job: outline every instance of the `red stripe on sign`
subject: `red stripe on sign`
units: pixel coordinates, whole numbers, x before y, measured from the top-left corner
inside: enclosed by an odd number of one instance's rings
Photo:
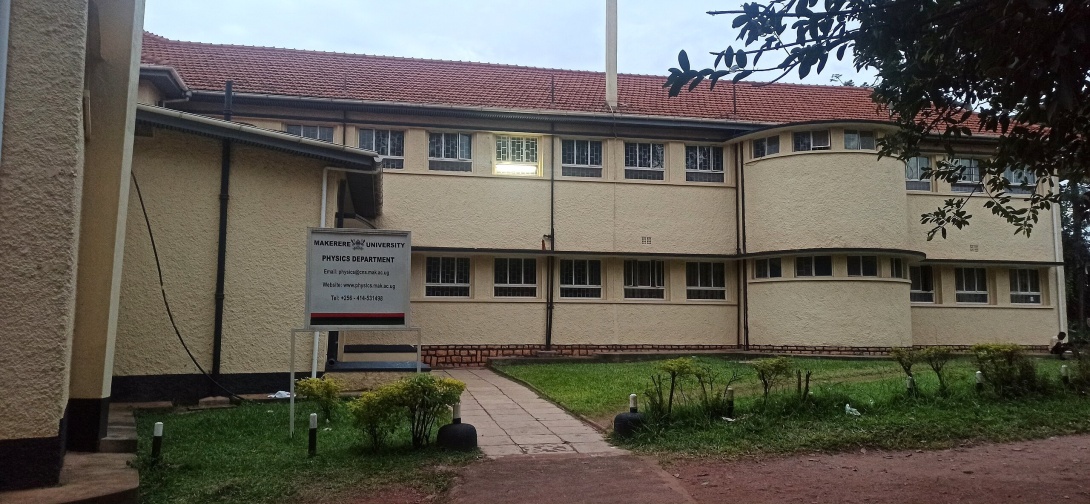
[[[310,318],[359,318],[363,319],[372,318],[400,318],[404,317],[404,313],[376,313],[372,314],[366,313],[312,313]]]

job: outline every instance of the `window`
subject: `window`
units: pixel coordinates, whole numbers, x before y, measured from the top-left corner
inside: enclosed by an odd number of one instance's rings
[[[1013,194],[1031,194],[1036,190],[1037,178],[1036,173],[1029,169],[1021,168],[1016,169],[1008,167],[1004,170],[1003,175],[1006,180],[1011,184],[1008,193]]]
[[[973,192],[982,190],[981,180],[982,180],[978,159],[960,158],[950,160],[950,163],[964,168],[958,181],[952,184],[952,190],[956,192]]]
[[[724,164],[722,147],[710,146],[686,146],[686,181],[699,182],[724,182]]]
[[[708,300],[725,300],[725,270],[724,263],[718,262],[686,262],[686,271],[687,299]]]
[[[472,135],[463,133],[429,133],[429,169],[441,171],[461,171],[468,172],[472,171]]]
[[[425,295],[439,297],[469,297],[470,291],[470,258],[442,257],[428,257],[426,260]]]
[[[781,259],[779,258],[773,258],[771,259],[759,259],[754,261],[754,278],[778,278],[782,276]]]
[[[876,256],[847,256],[847,270],[848,276],[861,276],[878,277],[878,270],[877,266],[878,262]]]
[[[537,297],[537,276],[536,259],[530,258],[496,258],[494,262],[494,297]]]
[[[955,268],[956,292],[956,301],[963,303],[988,303],[987,277],[985,268]]]
[[[934,303],[934,287],[932,266],[909,266],[909,275],[911,284],[910,289],[910,302]]]
[[[830,137],[828,129],[815,131],[796,132],[793,136],[794,141],[793,146],[793,151],[830,150]]]
[[[286,133],[332,143],[333,141],[333,127],[323,126],[301,125],[292,125],[286,125]]]
[[[845,149],[850,150],[875,150],[875,135],[874,131],[858,130],[845,130],[844,135]]]
[[[890,258],[890,277],[903,279],[904,275],[903,260],[899,258]]]
[[[602,293],[601,268],[601,262],[597,260],[574,259],[576,260],[560,260],[560,298],[600,298]]]
[[[656,260],[645,261],[641,260],[625,260],[624,265],[624,298],[629,299],[664,299],[665,290],[664,275],[664,262]]]
[[[1024,304],[1041,304],[1041,291],[1039,281],[1039,274],[1037,270],[1029,269],[1010,269],[1010,281],[1011,303]]]
[[[795,259],[796,269],[796,277],[827,276],[832,276],[832,263],[831,256],[808,256],[806,257],[798,257]]]
[[[654,143],[645,143],[625,142],[624,147],[625,179],[660,180],[664,180],[664,144]]]
[[[779,135],[753,140],[752,145],[752,152],[753,158],[758,158],[779,153]]]
[[[602,142],[593,140],[563,140],[561,144],[562,148],[562,176],[601,178],[602,174]]]
[[[926,157],[913,157],[906,160],[905,177],[907,190],[914,190],[931,191],[931,183],[930,176],[925,174],[931,167],[930,158]]]
[[[538,174],[538,138],[496,135],[496,161],[495,174],[532,176]]]
[[[380,167],[387,168],[400,169],[404,167],[404,131],[366,129],[359,129],[359,148],[374,151],[383,157]]]

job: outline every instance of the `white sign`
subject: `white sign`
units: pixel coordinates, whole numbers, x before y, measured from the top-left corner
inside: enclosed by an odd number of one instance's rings
[[[408,327],[410,279],[411,233],[406,231],[310,228],[308,233],[307,278],[305,328],[319,330],[346,330],[365,328],[403,328]]]

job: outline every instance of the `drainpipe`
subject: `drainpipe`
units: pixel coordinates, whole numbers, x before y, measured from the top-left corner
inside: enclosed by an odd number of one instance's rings
[[[545,345],[545,351],[552,351],[552,336],[555,302],[554,297],[555,249],[555,159],[551,159],[550,170],[550,215],[549,250],[551,252],[547,258],[547,275],[548,281],[546,307],[547,311]],[[551,140],[555,143],[555,123],[550,123]]]
[[[0,147],[3,143],[4,117],[6,93],[6,78],[9,40],[10,22],[10,14],[11,0],[0,0]]]
[[[225,269],[229,192],[229,188],[231,161],[231,141],[225,138],[222,142],[219,222],[219,239],[218,243],[216,281],[213,347],[212,375],[215,380],[219,381],[221,372],[221,359],[223,324]],[[230,121],[232,117],[232,92],[233,82],[229,80],[225,84],[224,106],[223,115],[225,120]]]
[[[740,180],[741,172],[741,168],[738,162],[738,157],[737,153],[740,148],[739,143],[732,146],[733,156],[735,160],[736,172],[736,199],[735,203],[736,209],[736,254],[739,258],[736,262],[736,274],[738,307],[736,311],[736,345],[741,347],[743,330],[742,307],[741,305],[743,284],[746,280],[744,267],[745,259],[741,257],[742,253],[741,242],[741,224],[740,217],[741,209],[740,205],[741,195]]]
[[[739,183],[738,192],[740,195],[740,204],[741,208],[740,217],[740,229],[742,253],[747,253],[746,230],[746,215],[744,171],[743,161],[744,154],[740,143],[736,151],[736,162],[738,167],[739,177]],[[742,282],[743,340],[743,348],[749,351],[748,296],[748,270],[743,263],[742,272],[742,276],[738,279]]]
[[[1069,330],[1067,322],[1067,310],[1066,287],[1065,275],[1067,273],[1062,265],[1064,261],[1062,239],[1062,229],[1060,219],[1060,213],[1062,209],[1061,205],[1057,205],[1052,208],[1052,217],[1053,225],[1055,261],[1061,265],[1055,269],[1057,271],[1054,291],[1056,300],[1058,331],[1066,332]],[[1054,187],[1058,187],[1058,183],[1054,183]]]

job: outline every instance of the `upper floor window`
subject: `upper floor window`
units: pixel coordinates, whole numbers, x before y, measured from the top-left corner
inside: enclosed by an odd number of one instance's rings
[[[932,267],[927,265],[921,266],[909,266],[909,275],[911,284],[910,289],[910,302],[917,302],[934,303],[934,284]]]
[[[465,133],[429,133],[429,169],[443,171],[461,171],[468,172],[472,171],[472,135]]]
[[[955,273],[956,301],[963,303],[988,303],[988,293],[986,269],[982,268],[956,268]]]
[[[816,130],[812,131],[795,132],[793,136],[793,151],[829,150],[831,145],[830,142],[830,135],[828,130]]]
[[[686,271],[687,299],[725,300],[725,270],[724,263],[718,262],[686,262]]]
[[[1003,177],[1011,184],[1008,193],[1015,194],[1030,194],[1035,191],[1037,183],[1037,176],[1035,172],[1027,168],[1018,168],[1018,169],[1007,167],[1003,173]]]
[[[780,278],[782,275],[781,258],[771,258],[769,259],[758,259],[754,261],[754,278]]]
[[[382,158],[381,167],[399,169],[404,167],[404,132],[392,130],[359,129],[359,145],[361,149],[377,152]]]
[[[847,256],[847,272],[848,276],[861,276],[878,277],[878,262],[876,256]]]
[[[875,132],[868,130],[845,130],[844,135],[845,149],[850,150],[875,150]]]
[[[906,190],[915,190],[930,191],[931,187],[931,181],[929,175],[925,175],[931,167],[930,158],[926,157],[918,156],[907,159],[905,168]]]
[[[602,174],[602,142],[594,140],[561,140],[562,176],[587,177],[601,178]]]
[[[952,184],[952,190],[956,192],[974,192],[982,190],[982,176],[979,165],[980,163],[979,159],[965,158],[955,158],[950,161],[952,164],[964,167],[957,181]]]
[[[903,260],[899,258],[890,258],[890,277],[904,279],[904,273]]]
[[[1011,269],[1009,273],[1010,277],[1010,281],[1011,303],[1026,304],[1041,304],[1041,293],[1038,270],[1032,269]]]
[[[664,273],[664,261],[656,260],[625,260],[624,265],[624,298],[629,299],[664,299],[665,290]]]
[[[716,146],[686,146],[686,180],[698,182],[724,182],[724,163],[723,148]]]
[[[462,257],[426,257],[425,286],[425,295],[440,297],[470,297],[470,259]]]
[[[664,169],[665,149],[664,144],[656,143],[625,142],[624,151],[625,179],[658,180],[664,180]]]
[[[832,276],[832,260],[831,256],[802,256],[795,258],[796,273],[796,277],[828,276]]]
[[[753,158],[758,158],[779,153],[779,143],[780,137],[777,135],[759,139],[752,140],[752,154]]]
[[[560,261],[560,298],[601,298],[602,294],[601,260],[579,259],[565,259]]]
[[[495,173],[507,175],[538,175],[538,138],[496,135],[496,160]]]
[[[537,297],[537,276],[536,258],[496,258],[494,262],[494,297]]]
[[[286,127],[286,133],[332,143],[334,128],[326,126],[302,125],[296,125],[288,124]]]

